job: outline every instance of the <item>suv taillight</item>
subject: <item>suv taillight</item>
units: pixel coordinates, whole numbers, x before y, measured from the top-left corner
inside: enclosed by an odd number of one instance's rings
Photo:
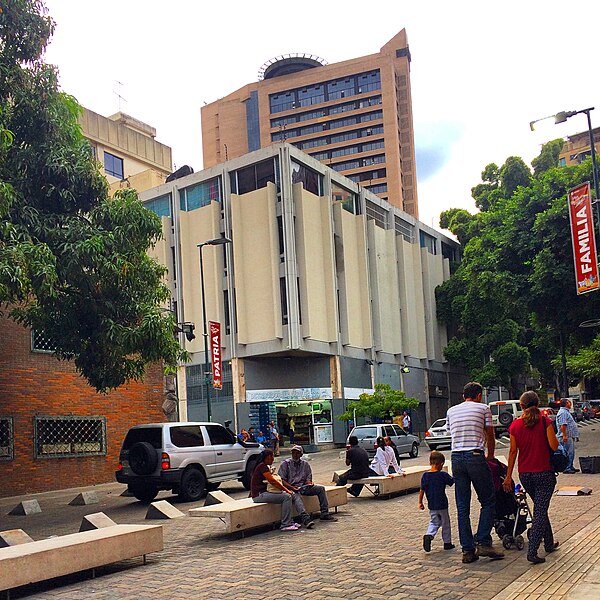
[[[123,468],[122,462],[119,462],[118,465],[118,469],[120,472]]]
[[[428,437],[432,435],[431,434],[430,431],[426,431],[424,435],[426,436],[424,437]]]
[[[350,444],[346,444],[346,448],[348,451],[351,447],[351,446]]]
[[[163,452],[162,454],[161,461],[161,469],[164,470],[170,469],[170,458],[168,454]]]

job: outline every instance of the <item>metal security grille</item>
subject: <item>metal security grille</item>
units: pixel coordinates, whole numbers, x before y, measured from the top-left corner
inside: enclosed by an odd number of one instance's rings
[[[397,234],[402,235],[407,242],[414,243],[414,226],[406,222],[397,216],[395,218],[395,230]]]
[[[48,352],[53,353],[56,349],[56,343],[49,337],[45,335],[43,331],[32,330],[31,334],[32,338],[32,351],[41,352]]]
[[[14,456],[14,447],[13,424],[11,417],[0,417],[0,460],[11,460]]]
[[[52,458],[101,455],[106,455],[106,423],[104,417],[82,417],[61,416],[57,417],[34,417],[34,452],[36,458]]]

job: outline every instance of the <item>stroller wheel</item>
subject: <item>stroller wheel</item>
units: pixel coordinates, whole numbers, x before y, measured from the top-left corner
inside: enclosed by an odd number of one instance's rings
[[[524,539],[522,535],[517,535],[515,539],[515,543],[516,547],[518,550],[522,550],[524,547]]]
[[[507,534],[502,537],[502,544],[505,549],[510,549],[513,543],[513,539],[511,535]]]

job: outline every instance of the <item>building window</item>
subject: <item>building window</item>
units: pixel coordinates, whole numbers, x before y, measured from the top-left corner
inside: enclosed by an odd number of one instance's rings
[[[271,113],[286,111],[296,107],[295,96],[295,91],[290,91],[277,94],[269,95],[270,103],[270,109]]]
[[[283,325],[288,325],[288,316],[287,297],[286,282],[285,277],[280,277],[280,293],[281,305],[282,321]]]
[[[564,157],[560,157],[562,158],[559,158],[559,166],[566,166],[566,159]]]
[[[365,73],[358,76],[357,80],[358,86],[358,93],[364,93],[369,91],[376,90],[381,88],[380,73],[378,69],[369,73]]]
[[[384,193],[388,191],[386,182],[382,184],[379,184],[371,186],[367,186],[368,190],[375,194],[379,194]]]
[[[228,336],[231,332],[230,313],[229,294],[228,290],[223,290],[224,307],[225,333]]]
[[[299,106],[303,107],[325,102],[325,90],[324,85],[320,84],[315,85],[304,88],[298,90],[298,98]]]
[[[31,330],[31,348],[33,352],[37,352],[54,353],[56,349],[56,345],[55,341],[50,338],[45,332],[36,330]]]
[[[343,209],[353,214],[360,214],[360,207],[358,195],[340,186],[334,182],[332,182],[332,202],[341,202]]]
[[[396,234],[402,235],[405,240],[410,243],[414,243],[414,226],[397,216],[396,215],[394,224],[395,228]]]
[[[323,176],[320,174],[297,162],[292,160],[292,184],[300,183],[303,185],[304,189],[318,196],[323,196]]]
[[[433,254],[437,254],[437,250],[436,239],[432,236],[420,230],[420,248],[426,248],[429,253]]]
[[[368,200],[366,202],[366,215],[368,220],[373,220],[377,226],[383,228],[381,229],[386,229],[388,213],[385,209],[374,203]]]
[[[104,417],[81,417],[71,416],[43,417],[35,416],[34,421],[34,458],[60,458],[82,456],[91,456],[106,455],[106,421]]]
[[[10,460],[14,458],[14,444],[13,421],[11,417],[0,417],[0,460]]]
[[[148,201],[144,203],[144,207],[149,210],[153,212],[160,217],[166,216],[167,217],[172,217],[171,206],[171,194],[167,194]]]
[[[273,182],[279,191],[279,181],[277,163],[276,159],[270,159],[249,166],[233,173],[231,178],[232,192],[241,195],[259,189],[266,187],[268,182]]]
[[[222,198],[221,185],[221,180],[219,176],[214,178],[180,190],[180,209],[183,211],[191,211],[209,205],[212,201],[221,202]]]
[[[328,99],[331,100],[342,98],[354,95],[356,92],[356,83],[354,77],[349,77],[347,78],[341,79],[333,81],[327,84]]]
[[[116,156],[107,152],[104,152],[104,169],[106,174],[110,175],[122,180],[124,178],[123,173],[124,173],[123,166],[123,159]]]

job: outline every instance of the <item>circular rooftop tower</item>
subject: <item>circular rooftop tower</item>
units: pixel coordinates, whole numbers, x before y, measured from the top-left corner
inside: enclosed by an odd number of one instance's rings
[[[327,61],[317,56],[303,53],[293,53],[275,57],[269,60],[262,65],[259,71],[258,76],[259,81],[265,79],[269,79],[298,72],[312,68],[328,65]]]

